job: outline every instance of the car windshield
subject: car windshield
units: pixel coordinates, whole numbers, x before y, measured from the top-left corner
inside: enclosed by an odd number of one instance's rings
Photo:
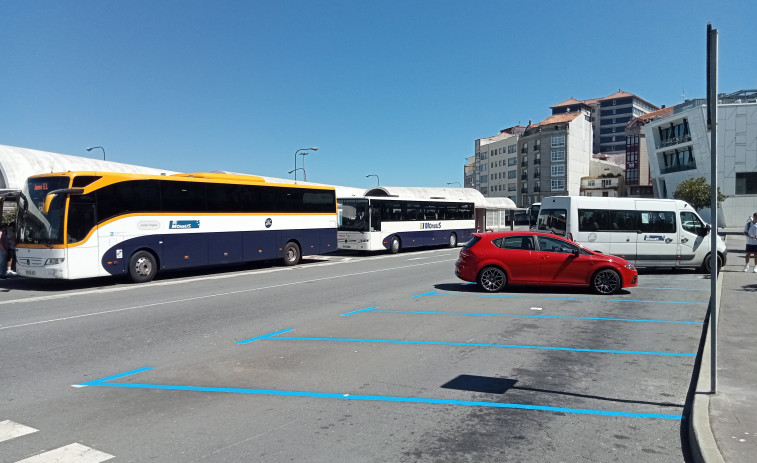
[[[30,178],[24,187],[23,194],[25,199],[22,206],[22,210],[19,216],[19,244],[42,244],[50,246],[63,243],[63,234],[65,207],[67,195],[56,195],[52,201],[46,215],[42,211],[45,199],[50,192],[68,187],[71,180],[67,177],[45,177],[41,178]]]

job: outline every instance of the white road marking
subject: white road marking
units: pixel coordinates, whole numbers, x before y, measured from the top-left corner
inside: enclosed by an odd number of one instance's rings
[[[109,288],[100,288],[46,296],[36,296],[3,301],[0,301],[0,305],[13,304],[42,301],[76,296],[114,292],[127,291],[143,288],[184,284],[193,283],[199,281],[223,279],[269,273],[290,271],[322,266],[327,266],[360,262],[364,259],[357,260],[351,257],[346,257],[341,260],[329,260],[337,257],[328,257],[328,261],[307,264],[307,266],[281,267],[230,273],[226,273],[219,275],[212,275],[166,281],[162,281],[139,284],[127,285]],[[381,259],[398,257],[398,255],[390,255],[368,256],[365,259]],[[431,253],[451,250],[446,248],[440,250],[418,251],[417,254],[426,253]],[[324,256],[317,256],[318,259],[325,260]],[[0,329],[7,328],[0,325]]]
[[[440,263],[449,262],[449,260],[443,260],[406,265],[390,268],[366,271],[313,279],[291,282],[227,292],[166,301],[123,308],[102,311],[60,318],[44,320],[16,325],[0,326],[0,330],[10,329],[75,319],[87,317],[114,313],[163,305],[205,299],[236,294],[240,294],[257,291],[315,282],[332,280],[351,277],[355,276],[396,270]],[[38,300],[35,298],[28,298],[23,301]],[[49,299],[54,297],[48,296],[41,299]],[[60,297],[69,297],[72,295],[61,295]],[[91,294],[89,290],[83,294]],[[227,275],[222,278],[228,278]],[[81,295],[80,292],[75,295]]]
[[[540,311],[543,309],[540,307],[531,307],[531,310]]]
[[[75,443],[18,461],[17,463],[99,463],[114,458],[114,456],[91,448],[77,443]]]
[[[29,434],[33,433],[38,432],[38,430],[9,420],[0,421],[0,442],[23,436]]]

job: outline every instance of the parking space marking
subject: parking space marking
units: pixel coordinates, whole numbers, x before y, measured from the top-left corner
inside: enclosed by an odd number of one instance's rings
[[[685,324],[702,325],[704,322],[673,320],[641,319],[598,317],[564,316],[536,315],[520,314],[475,313],[457,312],[422,311],[410,310],[387,310],[376,307],[371,307],[359,310],[341,315],[346,316],[367,312],[376,313],[395,313],[408,314],[441,315],[471,316],[488,317],[507,317],[526,318],[549,319],[567,319],[586,320],[609,321],[636,322],[662,323]],[[543,308],[532,307],[531,310],[536,310],[541,311]]]
[[[459,400],[413,397],[369,395],[356,395],[348,393],[332,393],[244,388],[229,388],[137,383],[111,383],[107,378],[81,384],[90,386],[141,389],[151,389],[204,392],[215,392],[260,395],[292,397],[324,398],[346,400],[393,402],[452,405],[495,408],[516,409],[557,412],[565,413],[620,417],[682,420],[682,414],[642,413],[638,413],[617,411],[558,407],[528,404]],[[112,376],[108,378],[124,377],[152,369],[152,367],[146,367]]]
[[[98,463],[115,458],[114,456],[80,444],[75,443],[18,461],[17,463]]]
[[[581,298],[567,297],[545,296],[523,296],[509,295],[487,294],[461,294],[439,293],[439,291],[432,291],[430,292],[414,296],[412,298],[418,298],[426,296],[466,297],[493,298],[520,299],[537,299],[560,300],[590,301],[613,302],[655,303],[664,304],[678,304],[701,305],[707,305],[709,302],[674,301],[650,300],[620,299],[596,298]]]
[[[346,342],[375,343],[427,345],[482,347],[513,348],[564,351],[595,353],[628,354],[639,355],[696,357],[696,353],[686,353],[620,350],[577,348],[546,346],[479,343],[452,342],[438,341],[422,341],[378,339],[343,338],[311,337],[278,336],[278,334],[293,331],[295,329],[289,329],[237,342],[239,344],[245,344],[262,339],[281,340],[318,341],[329,342]]]

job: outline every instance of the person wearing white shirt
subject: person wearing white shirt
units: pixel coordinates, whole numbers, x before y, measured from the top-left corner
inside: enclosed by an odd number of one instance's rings
[[[744,272],[749,272],[749,262],[750,254],[754,256],[754,273],[757,273],[757,212],[752,215],[752,220],[745,225],[745,232],[747,236],[746,247],[746,252]]]

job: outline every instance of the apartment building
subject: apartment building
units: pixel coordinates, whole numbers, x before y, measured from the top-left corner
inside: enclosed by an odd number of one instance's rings
[[[592,148],[593,153],[601,153],[624,152],[626,140],[625,135],[625,126],[633,118],[660,109],[645,100],[633,94],[621,90],[603,98],[598,98],[586,100],[579,100],[572,98],[551,107],[553,115],[569,113],[579,111],[586,111],[590,114],[593,129]]]
[[[742,90],[729,94],[718,94],[717,133],[717,183],[722,193],[729,196],[722,205],[719,226],[737,227],[743,225],[747,217],[757,210],[757,90]],[[644,126],[647,148],[649,153],[651,174],[656,198],[671,198],[677,187],[682,181],[692,178],[703,177],[711,184],[710,137],[707,128],[707,108],[705,99],[688,100],[673,107],[673,114],[655,119]],[[702,211],[703,218],[709,219],[711,211]]]
[[[486,197],[506,197],[516,202],[517,196],[517,142],[526,127],[520,126],[515,126],[503,130],[495,136],[475,140],[475,155],[468,159],[465,170],[465,186],[479,190]]]
[[[667,107],[663,105],[661,109],[633,118],[626,124],[625,135],[626,140],[625,163],[625,196],[653,198],[654,194],[647,146],[644,129],[645,125],[658,118],[667,117],[673,113],[673,107]]]
[[[564,195],[579,195],[582,177],[589,175],[592,156],[592,127],[590,114],[585,111],[579,111],[553,115],[536,124],[529,124],[518,140],[517,153],[517,197],[516,204],[520,207],[527,207],[547,196]]]

